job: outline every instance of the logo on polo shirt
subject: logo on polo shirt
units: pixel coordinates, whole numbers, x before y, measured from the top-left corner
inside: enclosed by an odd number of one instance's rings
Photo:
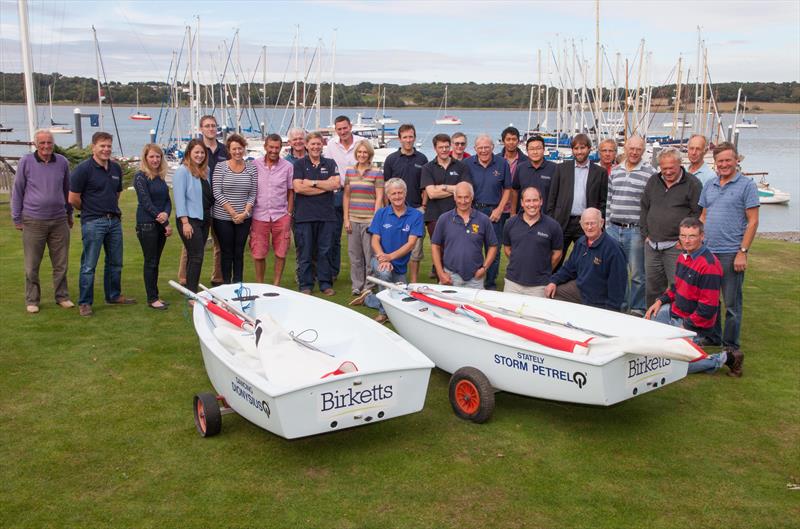
[[[323,174],[327,174],[328,172],[327,168],[323,167],[320,169],[320,173]]]
[[[500,176],[500,172],[499,171],[495,169],[493,172],[493,176],[497,177]]]
[[[593,259],[593,264],[597,266],[601,265],[602,263],[603,262],[601,257],[597,256],[596,255]]]
[[[547,175],[540,175],[540,178],[544,180],[550,180],[551,178],[551,176]]]
[[[410,226],[409,224],[405,224],[402,229],[401,231],[404,232],[410,232]]]
[[[479,231],[479,224],[473,224],[475,223],[471,224],[472,233],[477,234]]]
[[[449,174],[451,176],[459,176],[459,173],[456,171],[450,171]]]
[[[415,168],[420,169],[422,168],[422,165],[420,164],[415,163],[414,166]]]
[[[393,225],[390,223],[386,223],[382,226],[384,229],[388,229],[392,228]]]
[[[549,239],[550,238],[550,234],[544,232],[538,231],[537,230],[537,235],[541,237]]]

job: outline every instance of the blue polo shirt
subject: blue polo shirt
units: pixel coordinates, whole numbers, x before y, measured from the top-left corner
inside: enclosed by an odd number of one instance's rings
[[[380,236],[380,244],[385,253],[392,253],[407,243],[410,235],[422,237],[424,233],[423,215],[418,210],[407,207],[402,215],[398,217],[395,213],[391,205],[378,210],[375,214],[368,230],[371,234]],[[406,274],[407,264],[411,256],[411,250],[403,256],[391,261],[395,272],[399,274]]]
[[[490,218],[485,214],[472,207],[466,224],[455,208],[439,217],[430,243],[443,247],[443,263],[444,267],[456,273],[465,280],[469,280],[473,278],[477,269],[483,265],[484,259],[484,251],[488,251],[489,247],[499,245]]]
[[[70,176],[70,191],[81,195],[82,206],[81,211],[81,223],[83,224],[109,214],[121,217],[118,201],[118,195],[122,190],[122,170],[120,165],[114,161],[109,160],[107,169],[97,163],[93,156],[77,165]]]
[[[334,207],[334,191],[329,191],[321,194],[312,196],[295,193],[295,222],[316,222],[335,221],[337,217]],[[294,163],[294,170],[293,179],[326,180],[333,176],[339,176],[335,160],[320,156],[320,162],[316,166],[311,162],[310,157],[306,156]]]
[[[435,158],[423,166],[421,176],[421,188],[424,189],[430,185],[455,185],[463,181],[473,183],[469,169],[465,163],[458,160],[452,159],[446,169],[439,164],[438,158]],[[440,199],[429,199],[427,205],[424,217],[425,222],[435,221],[444,213],[455,208],[455,202],[452,195],[448,197]]]
[[[528,187],[537,187],[541,194],[543,204],[547,204],[549,191],[557,166],[557,164],[547,160],[543,160],[541,165],[536,169],[529,160],[519,163],[512,179],[512,188],[519,192],[520,204],[521,200],[522,191]]]
[[[485,168],[480,162],[477,155],[469,158],[465,162],[470,172],[475,192],[474,201],[482,206],[491,206],[496,207],[500,202],[504,189],[511,189],[511,175],[509,166],[503,156],[494,153],[489,163]]]
[[[626,292],[628,278],[626,257],[618,243],[604,232],[590,247],[587,243],[586,236],[582,236],[575,244],[574,248],[564,265],[549,280],[557,285],[562,284],[575,279],[584,304],[616,311],[620,311]]]
[[[523,217],[522,213],[511,218],[505,223],[503,231],[503,245],[511,247],[511,253],[505,275],[514,282],[524,286],[542,286],[547,285],[552,272],[551,259],[552,252],[563,249],[563,234],[560,226],[554,219],[542,213],[534,224],[529,226]]]
[[[421,176],[422,168],[428,161],[427,157],[422,153],[415,149],[411,155],[404,155],[401,148],[387,156],[383,166],[384,178],[385,182],[394,177],[400,178],[407,184],[407,198],[406,202],[410,207],[417,208],[422,205],[422,197]]]
[[[719,176],[705,183],[700,196],[699,205],[706,209],[705,230],[705,243],[713,253],[737,253],[741,247],[743,237],[747,226],[746,209],[759,207],[759,202],[757,186],[753,180],[737,172],[733,179],[722,187]]]

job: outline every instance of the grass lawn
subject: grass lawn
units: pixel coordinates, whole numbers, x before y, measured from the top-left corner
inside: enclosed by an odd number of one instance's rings
[[[697,375],[608,409],[552,402],[499,393],[494,418],[480,426],[455,418],[447,400],[448,375],[434,369],[423,412],[364,427],[287,442],[232,414],[224,417],[222,435],[204,440],[195,433],[190,402],[195,392],[211,390],[187,308],[165,281],[176,276],[180,241],[176,236],[168,241],[162,265],[162,296],[173,304],[167,312],[147,309],[141,272],[142,254],[134,232],[135,194],[123,193],[125,217],[125,263],[122,292],[141,301],[137,306],[117,307],[96,303],[93,319],[53,305],[49,261],[42,263],[43,307],[37,316],[25,313],[21,239],[11,223],[8,204],[0,205],[0,320],[4,321],[0,349],[0,386],[4,393],[0,410],[0,526],[40,528],[305,527],[501,527],[649,527],[797,527],[800,516],[800,491],[787,491],[787,483],[800,483],[800,245],[759,239],[754,246],[745,284],[744,378]],[[76,226],[71,247],[70,290],[76,302],[81,230]],[[348,271],[343,268],[334,302],[345,303],[349,298]],[[293,288],[293,258],[287,264],[284,286]],[[96,298],[102,300],[102,264],[99,268]],[[252,262],[246,262],[246,279],[253,280]],[[207,263],[201,279],[208,281]]]

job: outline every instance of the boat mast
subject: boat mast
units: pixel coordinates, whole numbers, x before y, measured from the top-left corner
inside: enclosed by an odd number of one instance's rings
[[[552,79],[550,65],[550,54],[548,54],[547,59],[548,81],[547,86],[545,86],[545,99],[544,116],[544,120],[539,122],[537,125],[537,129],[541,131],[546,131],[548,126],[549,106],[549,89],[552,84]],[[540,93],[541,91],[541,79],[540,81]]]
[[[234,73],[234,79],[236,83],[236,97],[234,104],[236,114],[235,129],[237,134],[241,134],[241,121],[240,98],[240,82],[239,75],[236,68],[240,63],[240,43],[239,30],[237,29],[234,37],[236,44],[236,51],[235,64],[233,69]]]
[[[266,111],[267,89],[267,47],[263,45],[262,50],[263,56],[262,75],[263,73],[262,82],[262,119],[265,123],[267,122]],[[265,125],[262,129],[262,136],[266,136],[266,130]]]
[[[678,66],[677,70],[676,91],[672,126],[670,136],[675,137],[676,135],[678,123],[677,123],[680,105],[681,90],[682,70],[682,57],[679,56]],[[681,128],[683,128],[684,123],[681,123]]]
[[[330,126],[333,127],[334,125],[333,108],[334,110],[334,98],[335,76],[335,67],[336,45],[336,28],[334,28],[334,32],[332,41],[331,62],[331,74],[330,97]]]
[[[697,26],[697,38],[696,61],[695,87],[694,104],[694,120],[693,127],[696,132],[700,132],[700,113],[701,101],[700,90],[701,68],[701,31],[699,26]]]
[[[98,43],[95,27],[92,24],[92,29],[95,48],[97,82],[98,106],[99,124],[100,130],[104,129],[104,121],[102,111],[102,103],[103,97],[100,76],[99,44]]]
[[[189,136],[194,138],[195,122],[195,92],[193,62],[193,45],[191,28],[188,24],[186,27],[186,35],[188,46],[188,64],[189,86]]]
[[[315,98],[315,128],[319,129],[321,125],[321,101],[322,97],[321,90],[322,58],[322,39],[318,38],[318,47],[316,55],[317,67],[316,93]]]
[[[600,1],[596,0],[596,41],[595,74],[595,114],[594,119],[596,138],[596,144],[599,145],[600,139],[601,106],[602,102],[601,73],[602,65],[600,57]]]
[[[199,122],[202,113],[201,110],[201,98],[200,63],[200,43],[199,39],[200,31],[200,16],[196,14],[195,45],[195,93],[194,97],[195,103],[195,114],[192,118],[193,128],[196,132],[196,137],[199,137],[200,133]]]
[[[33,141],[33,134],[37,127],[34,86],[33,83],[33,72],[32,57],[30,45],[28,14],[27,0],[18,0],[18,9],[20,25],[20,40],[21,52],[24,74],[24,80],[26,99],[26,112],[28,128],[28,137]]]
[[[293,85],[293,108],[292,127],[298,127],[298,108],[297,101],[299,92],[298,91],[299,63],[299,25],[296,25],[295,42],[295,73]]]
[[[734,115],[733,124],[733,129],[730,130],[732,130],[736,128],[738,122],[739,112],[739,106],[742,94],[742,89],[741,86],[738,90],[737,94],[737,98]],[[732,141],[732,138],[728,138],[728,141]]]

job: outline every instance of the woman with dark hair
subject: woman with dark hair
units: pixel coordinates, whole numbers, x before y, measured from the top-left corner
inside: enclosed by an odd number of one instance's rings
[[[257,170],[251,161],[244,159],[247,142],[243,137],[237,134],[231,134],[225,144],[230,156],[230,160],[218,162],[212,178],[214,202],[212,214],[214,230],[220,242],[223,283],[228,284],[243,281],[244,251],[251,225],[251,217],[256,196],[257,182]]]
[[[173,233],[169,221],[172,207],[168,187],[165,180],[167,166],[162,148],[155,144],[146,144],[142,152],[139,171],[134,176],[133,184],[137,194],[138,202],[136,214],[136,231],[144,256],[143,273],[148,305],[151,309],[162,310],[167,309],[167,304],[159,298],[158,279],[160,260],[166,240]]]
[[[173,177],[173,187],[176,215],[179,227],[179,233],[187,252],[186,288],[197,293],[205,246],[211,224],[211,210],[213,203],[213,196],[208,177],[208,161],[205,147],[200,139],[192,139],[185,150],[182,164],[176,171]]]

